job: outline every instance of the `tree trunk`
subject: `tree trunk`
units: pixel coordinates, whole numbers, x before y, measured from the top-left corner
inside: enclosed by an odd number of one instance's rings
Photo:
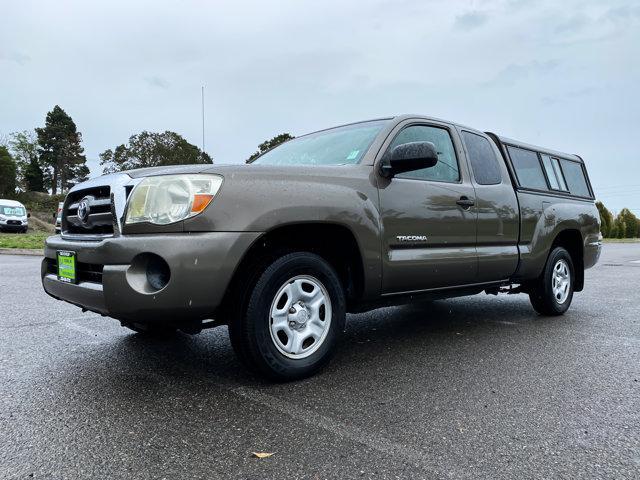
[[[55,195],[57,194],[57,188],[58,176],[58,172],[57,167],[54,167],[53,172],[53,179],[51,189],[52,187],[52,194]]]

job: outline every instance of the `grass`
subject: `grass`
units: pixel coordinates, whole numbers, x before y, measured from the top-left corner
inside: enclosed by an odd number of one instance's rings
[[[45,232],[35,232],[33,233],[20,234],[18,233],[0,233],[0,248],[19,249],[43,249],[44,245],[44,240],[52,234]]]
[[[640,238],[621,238],[623,239],[615,238],[605,238],[603,239],[604,243],[640,243]]]

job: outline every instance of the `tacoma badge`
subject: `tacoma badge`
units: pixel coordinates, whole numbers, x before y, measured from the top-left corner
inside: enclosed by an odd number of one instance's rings
[[[423,235],[399,235],[396,237],[399,242],[426,242],[427,240],[427,236]]]

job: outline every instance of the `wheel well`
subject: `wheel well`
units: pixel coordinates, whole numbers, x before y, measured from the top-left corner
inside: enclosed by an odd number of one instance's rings
[[[584,284],[584,266],[583,241],[581,233],[575,229],[568,229],[560,232],[556,237],[552,245],[551,250],[558,246],[565,248],[571,256],[575,271],[575,291],[582,291]]]
[[[277,227],[258,238],[245,254],[235,271],[220,308],[219,312],[230,313],[229,309],[236,308],[238,303],[244,303],[247,287],[253,283],[268,264],[284,254],[296,251],[307,251],[319,255],[333,267],[341,280],[347,299],[347,306],[361,298],[364,287],[364,273],[362,257],[355,236],[348,228],[338,224],[322,223],[302,223]]]

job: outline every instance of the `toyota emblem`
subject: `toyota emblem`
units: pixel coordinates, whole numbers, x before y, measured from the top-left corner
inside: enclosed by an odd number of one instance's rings
[[[89,218],[90,210],[89,201],[87,198],[83,198],[79,203],[78,206],[77,215],[79,219],[82,223],[87,223],[87,222]]]

